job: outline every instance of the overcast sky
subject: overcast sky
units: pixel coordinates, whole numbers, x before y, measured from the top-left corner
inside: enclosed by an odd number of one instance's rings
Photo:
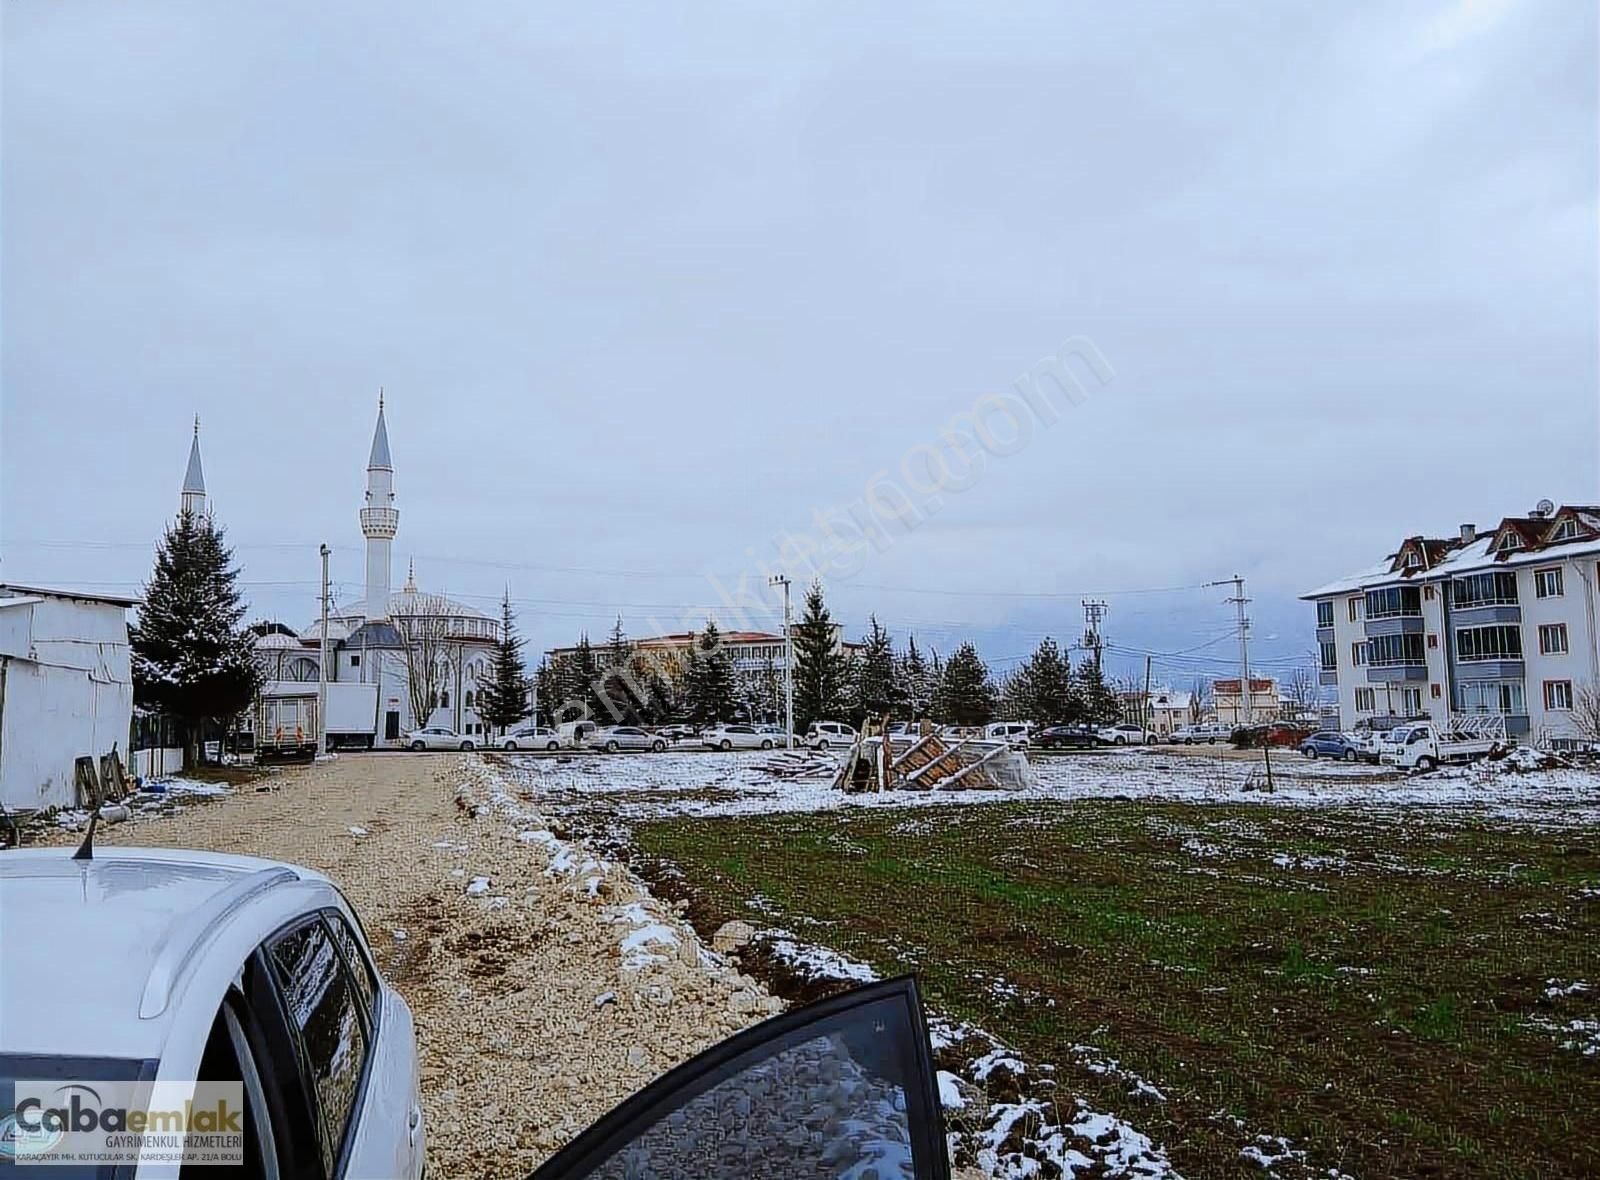
[[[254,612],[302,625],[316,613],[317,543],[329,542],[339,597],[358,600],[364,573],[357,517],[379,386],[386,388],[400,512],[394,584],[414,554],[420,582],[491,610],[507,582],[536,645],[604,632],[619,611],[638,634],[717,602],[707,576],[762,579],[785,535],[815,534],[814,515],[861,499],[875,473],[922,470],[947,425],[1072,340],[1105,364],[1055,422],[1015,446],[991,418],[999,455],[827,578],[833,608],[854,632],[870,612],[942,649],[968,633],[1002,666],[1046,632],[1077,638],[1085,591],[1109,598],[1108,635],[1126,650],[1189,651],[1156,665],[1166,680],[1232,655],[1223,591],[1186,589],[1238,571],[1250,580],[1261,660],[1289,661],[1311,647],[1312,614],[1293,595],[1376,560],[1408,532],[1442,533],[1554,501],[1598,502],[1596,6],[1581,2],[765,5],[157,3],[15,0],[3,7],[3,419],[0,423],[0,577],[135,589],[176,500],[196,412],[214,508],[236,547]]]

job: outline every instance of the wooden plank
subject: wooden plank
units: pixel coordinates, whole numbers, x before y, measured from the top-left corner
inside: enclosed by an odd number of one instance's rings
[[[949,789],[973,772],[978,770],[990,762],[1009,752],[1009,746],[1002,745],[998,748],[984,755],[949,778],[937,784],[936,789]]]
[[[81,756],[75,759],[74,778],[75,790],[80,807],[94,809],[98,808],[104,800],[95,767],[95,759],[91,756]]]

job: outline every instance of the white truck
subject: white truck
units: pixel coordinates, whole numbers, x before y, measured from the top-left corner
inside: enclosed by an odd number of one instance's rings
[[[1504,716],[1498,715],[1452,715],[1447,729],[1431,721],[1406,723],[1391,730],[1381,738],[1379,756],[1381,763],[1403,769],[1432,770],[1446,762],[1465,762],[1505,749],[1507,742]]]
[[[318,695],[316,682],[269,681],[264,688],[256,709],[255,744],[257,760],[280,758],[309,758],[315,756],[318,737],[317,711]],[[378,686],[356,682],[329,682],[326,686],[326,722],[329,749],[372,749],[377,731]]]

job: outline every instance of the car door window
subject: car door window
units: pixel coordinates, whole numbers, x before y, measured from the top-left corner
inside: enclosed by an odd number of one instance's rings
[[[296,927],[273,942],[271,957],[291,1024],[297,1033],[303,1071],[320,1113],[320,1148],[327,1174],[334,1175],[350,1130],[369,1046],[355,986],[326,926],[318,919]]]
[[[532,1180],[621,1180],[675,1176],[717,1180],[775,1177],[814,1180],[875,1177],[879,1180],[948,1180],[948,1158],[926,1031],[913,982],[908,978],[871,985],[774,1018],[730,1039],[665,1075],[600,1121],[536,1172]]]
[[[355,932],[339,911],[331,910],[324,913],[324,917],[347,966],[351,978],[366,1014],[368,1032],[377,1023],[379,986],[376,974]]]

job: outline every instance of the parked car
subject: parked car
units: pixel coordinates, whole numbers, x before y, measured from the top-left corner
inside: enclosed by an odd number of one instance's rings
[[[1353,762],[1360,758],[1360,748],[1355,741],[1343,733],[1336,731],[1320,731],[1304,739],[1299,746],[1300,753],[1309,758],[1326,757]]]
[[[853,727],[843,723],[828,721],[815,721],[809,726],[805,738],[805,744],[814,749],[821,749],[827,747],[849,747],[854,745],[857,739],[857,734]]]
[[[559,748],[559,736],[556,730],[547,727],[529,726],[506,733],[502,739],[502,749],[509,751],[540,749],[553,751]]]
[[[1050,726],[1039,732],[1035,739],[1037,746],[1046,749],[1069,748],[1092,748],[1101,744],[1098,732],[1094,727],[1083,725]]]
[[[1144,744],[1150,741],[1150,734],[1140,726],[1127,723],[1122,723],[1101,728],[1097,733],[1103,743],[1115,745]]]
[[[1178,727],[1171,736],[1170,741],[1179,744],[1211,744],[1228,741],[1232,733],[1232,727],[1212,722]]]
[[[151,1079],[203,1108],[208,1100],[195,1078],[242,1085],[242,1166],[199,1169],[248,1177],[330,1175],[333,1161],[342,1176],[421,1177],[425,1155],[425,1132],[412,1013],[379,972],[357,916],[340,890],[321,874],[285,863],[208,852],[106,846],[84,860],[61,848],[15,848],[0,856],[0,914],[30,914],[51,936],[8,938],[0,963],[0,992],[8,1011],[27,1015],[0,1021],[0,1072],[9,1102],[18,1079],[90,1079],[109,1105],[117,1095],[103,1083]],[[55,1171],[64,1176],[135,1175],[135,1168],[106,1163]],[[8,1133],[5,1154],[24,1144]]]
[[[405,740],[407,747],[413,751],[434,750],[457,750],[470,751],[476,747],[472,739],[445,727],[431,726],[412,731],[406,735]]]
[[[781,740],[781,734],[762,732],[752,725],[736,723],[715,726],[702,733],[700,741],[708,748],[726,751],[737,749],[773,749]]]
[[[696,738],[699,731],[693,726],[681,724],[673,724],[660,727],[655,730],[656,735],[666,740],[669,744]]]
[[[1021,722],[996,722],[985,727],[984,736],[987,740],[998,741],[1017,747],[1027,747],[1030,741],[1031,723]]]
[[[577,1180],[596,1177],[881,1177],[885,1180],[944,1180],[950,1173],[942,1112],[927,1030],[915,984],[909,977],[867,985],[771,1018],[737,1034],[665,1074],[588,1128],[535,1172],[531,1180]]]
[[[557,728],[557,738],[560,748],[576,750],[586,748],[599,728],[594,722],[589,721],[565,722]]]
[[[1315,731],[1310,727],[1287,722],[1271,722],[1233,729],[1229,741],[1238,748],[1260,748],[1264,746],[1295,748]]]
[[[589,740],[589,744],[610,753],[625,751],[646,751],[661,752],[667,749],[666,739],[658,735],[653,735],[638,727],[632,726],[611,726],[600,728]]]

